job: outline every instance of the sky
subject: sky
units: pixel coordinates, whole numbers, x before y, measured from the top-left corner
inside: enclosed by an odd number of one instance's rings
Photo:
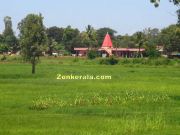
[[[92,25],[96,29],[104,27],[109,27],[117,31],[120,35],[128,34],[132,34],[137,31],[140,31],[146,28],[157,28],[161,29],[171,24],[175,24],[177,21],[176,13],[177,7],[175,6],[167,0],[162,0],[159,8],[155,8],[150,2],[150,0],[0,0],[0,33],[2,33],[4,29],[4,25],[3,18],[6,16],[11,16],[13,24],[13,28],[17,36],[18,33],[17,25],[28,13],[42,14],[44,18],[44,24],[46,28],[54,26],[62,27],[66,27],[70,24],[73,28],[77,28],[81,31],[85,30],[85,28],[88,24]]]

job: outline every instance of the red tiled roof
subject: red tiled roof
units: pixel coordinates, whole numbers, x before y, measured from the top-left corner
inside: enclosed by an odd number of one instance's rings
[[[133,52],[137,52],[140,50],[137,48],[112,48],[112,51],[128,51]],[[87,48],[74,48],[75,51],[86,51],[89,49]],[[142,52],[146,50],[143,48],[140,49],[141,53]],[[99,48],[98,51],[100,51],[104,50],[104,48]]]
[[[113,51],[117,51],[115,50],[120,51],[128,51],[128,48],[113,48]]]
[[[87,48],[74,48],[75,51],[87,51],[89,49]]]
[[[107,33],[105,37],[103,42],[102,47],[108,47],[112,48],[113,46],[111,39],[109,34]]]
[[[138,52],[140,50],[137,48],[113,48],[113,51],[117,51],[115,50],[120,51],[127,51],[134,52]],[[140,51],[145,51],[145,49],[143,48],[141,48]]]
[[[129,51],[134,52],[138,52],[139,50],[138,48],[129,48]],[[140,48],[140,50],[141,51],[145,51],[145,49],[144,48]]]

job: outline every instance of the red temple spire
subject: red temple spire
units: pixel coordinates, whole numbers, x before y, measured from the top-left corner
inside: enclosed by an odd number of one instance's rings
[[[105,37],[103,42],[102,47],[107,47],[112,48],[113,46],[111,38],[109,34],[107,33]]]

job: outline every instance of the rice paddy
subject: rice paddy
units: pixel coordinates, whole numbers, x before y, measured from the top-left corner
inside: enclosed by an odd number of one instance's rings
[[[97,60],[78,59],[70,58],[42,58],[38,64],[36,69],[37,73],[34,75],[31,74],[31,65],[27,63],[23,63],[19,58],[9,58],[9,60],[0,63],[0,134],[5,135],[55,135],[59,134],[64,135],[139,135],[178,135],[180,128],[180,70],[177,60],[169,62],[174,64],[162,65],[124,64],[120,63],[117,65],[112,66],[108,65],[100,65]],[[66,75],[70,74],[79,75],[112,75],[112,80],[56,80],[57,74],[62,74]]]

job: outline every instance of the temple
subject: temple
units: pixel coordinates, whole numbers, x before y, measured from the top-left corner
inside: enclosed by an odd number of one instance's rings
[[[123,57],[130,58],[137,57],[140,52],[141,57],[143,57],[143,52],[146,50],[143,48],[114,48],[113,45],[110,35],[107,33],[105,37],[102,45],[101,48],[97,49],[97,52],[103,57],[108,57],[114,55],[114,56]],[[86,56],[89,50],[93,49],[91,48],[74,48],[75,53],[76,51],[76,56]]]

